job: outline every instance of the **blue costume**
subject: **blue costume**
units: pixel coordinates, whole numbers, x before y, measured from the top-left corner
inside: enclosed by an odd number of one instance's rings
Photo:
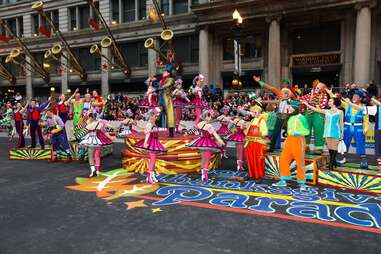
[[[352,138],[354,139],[356,148],[356,153],[362,156],[363,159],[360,164],[361,168],[366,168],[368,167],[365,156],[365,144],[366,138],[364,132],[364,115],[362,111],[356,110],[356,114],[352,114],[353,108],[350,104],[348,106],[345,113],[344,122],[344,141],[348,151],[351,144]]]

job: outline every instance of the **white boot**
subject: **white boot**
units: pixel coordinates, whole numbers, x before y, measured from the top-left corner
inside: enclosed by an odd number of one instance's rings
[[[91,172],[89,176],[89,177],[93,177],[96,170],[95,166],[90,166]]]

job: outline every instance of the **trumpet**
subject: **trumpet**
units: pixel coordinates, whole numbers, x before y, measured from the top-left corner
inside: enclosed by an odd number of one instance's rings
[[[36,59],[31,53],[29,49],[21,38],[16,35],[8,25],[8,23],[1,19],[0,20],[0,26],[4,28],[4,30],[14,38],[16,39],[20,47],[21,47],[25,54],[29,58],[29,62],[25,62],[29,65],[30,65],[34,73],[36,73],[47,82],[49,82],[49,75],[43,68],[41,63],[36,60]],[[11,58],[12,57],[7,57],[8,59],[7,63],[13,63],[15,60],[15,64],[17,62],[16,60]],[[15,80],[14,76],[13,78],[11,77],[12,80]],[[4,71],[1,72],[4,73]]]
[[[116,67],[120,69],[126,77],[130,77],[130,69],[128,65],[126,60],[117,44],[115,39],[108,25],[103,16],[99,10],[95,5],[94,0],[86,0],[86,1],[93,9],[105,29],[107,33],[107,37],[106,37],[102,40],[101,45],[104,48],[110,48],[113,55],[117,61],[119,63],[114,63],[110,61],[108,61],[111,65]]]
[[[43,72],[36,68],[35,67],[32,63],[28,62],[22,54],[20,49],[16,48],[15,48],[11,50],[9,55],[6,57],[5,62],[7,64],[24,65],[24,68],[31,72],[36,73],[42,76],[44,76],[44,72]]]
[[[111,66],[121,69],[123,69],[123,67],[119,65],[115,64],[117,63],[112,62],[112,60],[105,55],[101,53],[101,51],[100,47],[96,44],[95,44],[91,46],[90,50],[90,54],[97,54],[101,57],[105,59]],[[103,41],[102,39],[101,46],[103,47],[102,45]]]
[[[55,25],[49,15],[48,16],[44,9],[44,4],[42,1],[38,1],[33,4],[32,5],[32,10],[36,11],[37,12],[47,21],[49,25],[60,40],[65,50],[69,56],[65,56],[63,53],[63,57],[67,58],[68,59],[68,63],[80,74],[80,78],[83,80],[87,80],[87,75],[86,71],[80,63],[78,59],[74,54],[68,43],[61,32]],[[57,44],[52,47],[55,47],[56,51],[59,51],[60,54],[62,50],[62,45],[56,46],[57,45]],[[52,53],[54,54],[53,48],[52,49]],[[58,54],[59,53],[55,54],[57,56]]]
[[[44,59],[48,61],[51,59],[68,69],[70,69],[70,67],[68,64],[62,63],[60,58],[61,56],[68,60],[68,62],[70,62],[68,58],[64,55],[60,53],[62,53],[62,46],[58,44],[54,44],[52,48],[45,51],[44,55]],[[51,67],[52,66],[48,63],[44,63],[43,65],[45,69],[50,69]],[[77,70],[75,71],[79,72],[81,71]]]
[[[16,83],[16,79],[14,75],[9,72],[1,62],[0,64],[0,77],[2,77],[4,79],[8,80],[11,84],[15,84]]]
[[[155,40],[152,38],[148,38],[144,43],[144,47],[148,49],[151,49],[155,51],[159,54],[162,59],[167,61],[167,56],[165,55],[164,54],[159,48],[155,47]]]

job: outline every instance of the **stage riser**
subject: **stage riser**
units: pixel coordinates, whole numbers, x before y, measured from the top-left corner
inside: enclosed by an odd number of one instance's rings
[[[375,194],[381,194],[381,176],[349,172],[331,170],[321,169],[320,168],[318,178],[318,184],[331,187],[351,190],[365,192]]]
[[[324,166],[328,161],[327,157],[323,156],[306,156],[305,163],[306,175],[306,179],[307,183],[312,184],[316,184],[317,182],[318,169]],[[266,176],[271,177],[269,178],[279,179],[280,175],[280,167],[279,169],[280,161],[280,154],[268,154],[265,159],[265,172]],[[290,165],[291,171],[291,176],[292,180],[296,180],[296,164],[294,160]]]
[[[19,148],[21,149],[14,148],[9,150],[9,159],[12,160],[52,160],[52,149],[48,146],[44,149],[36,148]],[[73,154],[73,160],[78,160],[81,158],[81,154],[80,149],[77,143],[71,143],[71,147]],[[113,153],[113,144],[102,147],[101,157],[106,157]],[[67,157],[66,153],[62,151],[57,151],[57,158],[60,160],[65,160]],[[85,149],[84,154],[85,161],[88,157],[87,152]]]
[[[160,140],[163,145],[166,149],[166,152],[162,154],[158,154],[155,166],[158,173],[163,174],[179,174],[199,172],[201,168],[201,156],[198,150],[192,149],[186,146],[189,143],[197,137],[193,136],[186,136],[180,135],[173,138],[166,137]],[[122,153],[122,166],[129,171],[139,173],[144,173],[148,170],[149,158],[148,154],[133,147],[134,144],[144,137],[144,135],[134,134],[125,139],[126,147]],[[214,153],[209,165],[209,169],[213,169],[217,168],[220,162],[220,153]]]

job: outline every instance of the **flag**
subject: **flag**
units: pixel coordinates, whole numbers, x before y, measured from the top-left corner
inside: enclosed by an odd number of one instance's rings
[[[89,25],[93,30],[97,31],[101,28],[99,28],[99,24],[96,19],[92,18],[90,18],[88,22]]]
[[[46,27],[42,25],[42,26],[39,27],[39,32],[49,38],[51,37],[51,33]]]

